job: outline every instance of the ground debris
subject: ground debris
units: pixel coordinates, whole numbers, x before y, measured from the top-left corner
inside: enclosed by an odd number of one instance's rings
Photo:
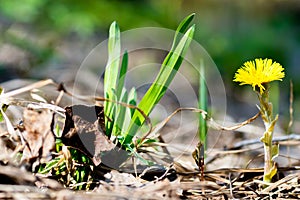
[[[50,160],[51,156],[51,151],[54,150],[55,143],[55,139],[52,130],[52,122],[53,114],[50,110],[46,109],[35,110],[31,109],[25,109],[23,113],[23,117],[24,131],[21,133],[25,141],[25,147],[23,153],[22,160],[30,160],[38,158],[41,158],[43,163]]]
[[[205,181],[201,181],[201,172],[189,173],[181,173],[180,180],[180,187],[182,190],[182,198],[185,199],[279,199],[300,199],[300,192],[298,188],[300,187],[300,179],[299,181],[300,174],[293,166],[290,169],[286,168],[279,168],[279,171],[290,174],[272,183],[266,183],[262,181],[263,169],[239,169],[235,168],[229,169],[222,169],[205,172]]]
[[[0,199],[55,199],[59,200],[108,199],[232,199],[300,199],[300,177],[298,164],[292,167],[278,168],[280,175],[271,183],[267,184],[262,182],[263,168],[219,168],[215,170],[205,170],[205,164],[201,158],[200,144],[194,155],[199,171],[194,168],[194,163],[185,165],[176,164],[175,158],[169,159],[169,165],[140,167],[140,165],[129,166],[131,170],[119,167],[119,163],[113,163],[114,159],[121,163],[129,157],[128,152],[123,151],[124,155],[117,147],[105,134],[103,107],[99,106],[74,105],[62,108],[53,104],[35,104],[26,100],[26,107],[23,112],[23,126],[13,129],[19,132],[17,140],[7,131],[1,131],[0,136]],[[251,139],[220,150],[214,149],[216,155],[210,162],[214,162],[225,155],[238,154],[240,160],[244,151],[251,151],[243,148],[260,142],[256,139]],[[25,170],[24,163],[32,159],[38,160],[40,165],[42,159],[52,158],[48,155],[52,156],[53,165],[49,167],[47,173],[31,173]],[[60,136],[54,134],[55,130],[54,121],[57,116],[55,111],[59,108],[60,113],[65,112],[60,122],[65,125]],[[289,136],[274,138],[280,142],[298,142],[299,138],[295,133]],[[13,96],[17,93],[32,90],[36,85],[11,93],[6,93],[7,96]],[[62,144],[56,146],[56,152],[54,148],[55,140],[62,139]],[[23,156],[23,163],[13,161],[18,159]],[[75,180],[77,174],[81,176],[80,181]],[[76,160],[72,158],[71,153],[76,154]],[[27,108],[29,103],[36,107]],[[69,184],[65,184],[64,178],[68,179]],[[14,99],[15,103],[25,102]],[[48,80],[41,85],[53,82]],[[87,155],[89,159],[85,159],[82,154]],[[192,152],[187,155],[192,159]],[[85,174],[78,173],[75,172],[84,172]],[[238,127],[234,125],[232,129]]]
[[[112,195],[107,199],[121,199],[119,198],[126,199],[179,199],[179,196],[177,188],[179,188],[179,181],[174,181],[170,182],[167,178],[159,181],[146,181],[142,179],[126,173],[120,173],[116,171],[111,171],[108,175],[110,181],[101,181],[101,185],[99,187],[96,191],[102,194],[108,194]]]

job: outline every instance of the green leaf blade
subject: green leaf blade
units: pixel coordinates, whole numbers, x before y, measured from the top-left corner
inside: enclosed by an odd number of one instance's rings
[[[137,104],[137,93],[135,88],[133,87],[130,91],[128,97],[128,102],[126,102],[130,105],[136,106]],[[135,109],[133,108],[129,108],[131,116],[132,117],[134,113]]]
[[[117,95],[118,99],[122,98],[121,97],[122,92],[124,87],[125,79],[128,67],[128,53],[126,50],[123,55],[120,71],[119,77],[118,78]]]
[[[201,60],[200,63],[200,68],[199,87],[199,100],[198,105],[199,109],[206,111],[208,110],[208,101],[207,103],[208,96],[206,87],[205,72],[205,67],[203,63],[203,60]],[[204,115],[203,117],[201,113],[199,116],[199,139],[200,141],[203,145],[205,151],[207,148],[207,131],[208,131],[206,119],[204,119]],[[205,156],[204,154],[203,156]]]
[[[121,134],[121,133],[125,131],[123,126],[127,117],[126,114],[126,110],[128,109],[124,106],[119,104],[115,104],[116,108],[116,117],[114,121],[115,121],[114,125],[113,130],[114,135],[117,136]],[[128,99],[128,94],[125,88],[124,87],[120,98],[120,102],[122,102],[126,103]]]
[[[183,58],[192,40],[195,28],[194,24],[184,35],[173,52],[170,52],[163,63],[159,73],[154,82],[144,96],[138,106],[142,111],[143,109],[144,114],[148,116],[154,107],[157,103],[162,97],[165,93],[171,82],[175,76],[183,60]],[[131,142],[133,137],[139,128],[143,123],[145,121],[144,117],[141,113],[136,110],[132,118],[127,134],[122,144],[126,144]]]
[[[195,13],[192,13],[183,20],[181,22],[178,26],[176,30],[172,45],[170,51],[171,53],[168,54],[165,59],[163,64],[166,64],[169,60],[172,55],[172,53],[179,42],[181,37],[180,36],[186,32],[189,26],[195,15]]]
[[[115,22],[113,22],[110,27],[109,31],[108,48],[108,59],[105,73],[104,78],[104,97],[108,99],[116,94],[112,91],[117,89],[117,85],[119,70],[119,66],[120,60],[119,58],[121,50],[120,35],[120,30],[118,24]],[[114,104],[111,102],[104,102],[104,112],[105,116],[109,116],[113,118],[114,118],[112,110],[114,107],[110,104]],[[112,127],[111,121],[106,118],[105,119],[106,134],[109,136],[111,135]]]

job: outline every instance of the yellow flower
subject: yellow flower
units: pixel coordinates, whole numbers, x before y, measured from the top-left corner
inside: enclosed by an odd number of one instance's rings
[[[241,82],[240,85],[242,85],[247,84],[252,85],[254,91],[257,85],[260,89],[260,93],[262,94],[265,89],[264,85],[262,84],[268,83],[272,81],[278,80],[282,81],[282,78],[284,78],[285,74],[283,71],[284,69],[280,64],[276,62],[272,62],[272,59],[264,59],[264,60],[260,58],[259,59],[255,59],[255,63],[254,61],[249,61],[245,62],[241,68],[239,68],[235,74],[234,79],[233,81],[237,82]]]

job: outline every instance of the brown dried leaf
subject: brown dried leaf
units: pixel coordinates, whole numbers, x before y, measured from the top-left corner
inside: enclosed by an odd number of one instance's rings
[[[46,158],[49,156],[50,152],[54,148],[55,142],[54,134],[52,133],[51,126],[53,117],[53,113],[47,109],[35,110],[29,109],[25,109],[23,115],[23,121],[25,130],[22,134],[26,143],[26,145],[24,149],[23,154],[22,160],[29,160],[33,158]]]
[[[73,105],[65,108],[66,119],[64,128],[62,136],[62,140],[65,145],[70,146],[77,149],[81,151],[85,154],[92,159],[95,165],[99,165],[101,162],[101,153],[110,151],[116,146],[109,139],[105,134],[103,107],[97,106]]]

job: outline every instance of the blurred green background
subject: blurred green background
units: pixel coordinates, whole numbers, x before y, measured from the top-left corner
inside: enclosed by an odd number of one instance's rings
[[[288,105],[289,87],[289,80],[293,79],[296,100],[294,105],[298,108],[296,99],[300,93],[300,81],[298,77],[300,70],[300,0],[276,0],[272,1],[254,0],[191,0],[187,1],[181,0],[102,0],[98,1],[90,0],[83,1],[77,0],[70,1],[64,0],[59,1],[43,0],[0,0],[0,82],[16,78],[40,78],[47,77],[46,69],[51,65],[51,70],[59,69],[65,65],[75,65],[79,66],[86,55],[96,44],[107,37],[108,28],[112,21],[117,21],[122,31],[134,28],[154,26],[168,28],[175,30],[179,22],[190,13],[195,12],[196,16],[194,21],[197,25],[195,38],[208,52],[218,67],[223,76],[225,84],[231,96],[235,97],[234,91],[241,91],[241,87],[232,82],[232,78],[237,68],[245,61],[256,57],[271,58],[282,64],[286,70],[286,77],[279,89],[283,91],[280,98]]]

